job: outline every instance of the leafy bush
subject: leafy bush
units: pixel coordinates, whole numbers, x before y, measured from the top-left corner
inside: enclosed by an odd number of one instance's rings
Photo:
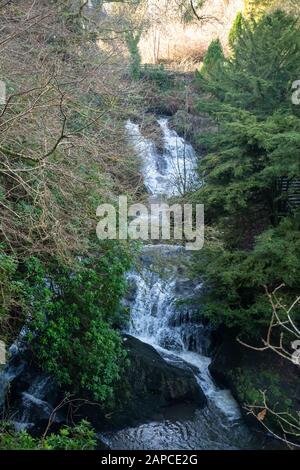
[[[174,83],[172,79],[168,74],[163,64],[159,64],[161,65],[152,66],[146,65],[142,68],[141,73],[141,77],[145,78],[145,79],[153,82],[162,90],[166,90],[172,87]]]
[[[44,370],[53,374],[60,384],[69,385],[77,392],[88,391],[95,400],[106,401],[113,397],[113,384],[119,377],[125,362],[125,355],[120,334],[112,328],[119,325],[122,320],[120,313],[120,301],[124,293],[125,285],[124,273],[129,269],[131,255],[125,248],[122,252],[121,245],[107,244],[107,251],[96,256],[80,260],[72,268],[57,264],[47,263],[47,267],[36,258],[30,258],[26,264],[26,289],[27,301],[32,303],[32,317],[28,325],[27,338],[30,342],[35,357]]]
[[[0,431],[0,450],[91,450],[95,449],[97,442],[96,434],[88,422],[84,421],[73,427],[63,426],[57,434],[51,434],[43,438],[36,438],[32,436],[26,431],[13,431],[4,423],[2,423],[2,428]]]
[[[12,315],[12,311],[17,311],[20,307],[22,302],[23,286],[16,278],[17,262],[13,255],[6,254],[0,244],[0,323],[1,339],[8,343],[14,336],[12,332],[15,328],[20,327],[25,318],[20,314],[17,319]],[[13,324],[17,321],[17,326]]]

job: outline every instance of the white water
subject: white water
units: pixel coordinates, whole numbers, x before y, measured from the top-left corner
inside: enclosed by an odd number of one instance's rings
[[[11,382],[18,376],[23,372],[25,366],[25,362],[18,362],[15,365],[13,362],[14,357],[18,355],[20,351],[21,347],[22,339],[26,333],[26,329],[27,328],[23,327],[18,337],[14,343],[10,347],[8,351],[8,355],[10,359],[9,363],[5,366],[3,368],[0,372],[0,411],[4,407],[5,409],[6,403],[6,396]]]
[[[134,293],[128,303],[131,313],[131,319],[128,333],[153,346],[165,360],[175,365],[179,363],[192,369],[199,385],[207,397],[208,406],[190,416],[185,409],[156,421],[101,436],[106,438],[111,448],[116,449],[228,449],[248,448],[253,445],[251,436],[242,422],[238,405],[228,390],[222,390],[216,386],[209,372],[210,358],[207,353],[210,333],[209,328],[192,320],[195,306],[188,306],[180,301],[189,300],[201,293],[201,285],[193,285],[184,273],[184,265],[188,261],[186,252],[179,246],[153,245],[144,247],[140,260],[140,267],[128,274],[128,280]],[[155,196],[162,195],[168,197],[180,194],[193,185],[195,164],[195,153],[191,146],[178,136],[175,131],[169,129],[167,119],[159,119],[158,122],[163,132],[165,149],[162,155],[158,153],[154,144],[142,136],[138,125],[128,121],[126,128],[132,143],[143,159],[143,171],[145,184],[150,194]],[[185,183],[181,177],[184,173]]]
[[[134,271],[128,274],[128,280],[134,289],[134,294],[128,302],[131,311],[130,334],[155,347],[162,357],[173,364],[192,368],[198,383],[207,397],[208,405],[203,409],[191,412],[185,405],[169,410],[154,421],[102,435],[112,449],[171,449],[223,449],[254,448],[253,440],[247,429],[242,423],[237,405],[229,391],[218,389],[211,377],[208,369],[211,359],[207,356],[210,332],[208,328],[193,321],[194,305],[187,305],[179,302],[201,295],[201,284],[193,285],[185,273],[184,267],[188,260],[186,252],[180,246],[152,245],[144,247],[140,260],[140,266]],[[143,168],[145,181],[150,193],[154,195],[172,195],[181,193],[176,185],[173,172],[169,180],[169,171],[178,165],[178,148],[186,147],[193,163],[189,166],[184,162],[184,168],[190,168],[186,175],[187,180],[193,177],[195,155],[190,146],[169,129],[167,120],[159,120],[164,131],[165,149],[163,156],[167,162],[163,174],[158,163],[159,156],[153,144],[142,137],[137,124],[127,123],[127,129],[134,145],[141,149],[145,164]],[[21,395],[22,403],[15,424],[18,429],[29,428],[35,416],[47,418],[53,409],[45,400],[51,384],[49,377],[42,375],[33,380],[28,390]],[[5,393],[11,381],[22,373],[25,364],[21,362],[16,364],[10,363],[0,375],[0,405],[4,401]],[[11,349],[12,356],[18,353],[18,341]]]
[[[14,426],[16,430],[23,430],[32,428],[37,425],[37,420],[43,420],[47,422],[53,410],[53,406],[46,400],[56,388],[55,380],[50,375],[43,373],[36,373],[30,370],[30,366],[23,354],[27,349],[26,344],[23,340],[27,332],[25,325],[21,331],[17,339],[11,346],[8,351],[9,361],[0,373],[0,411],[4,413],[4,417],[7,418],[7,403],[9,403],[7,396],[10,389],[11,385],[14,380],[25,379],[30,385],[26,391],[20,393],[19,401],[17,406],[10,416],[11,422]],[[54,422],[64,422],[57,413],[54,418]]]
[[[195,153],[191,145],[186,143],[175,131],[170,129],[166,118],[162,118],[157,121],[160,127],[163,136],[164,146],[164,152],[160,154],[152,141],[143,137],[138,124],[133,123],[129,120],[126,125],[126,129],[137,152],[141,156],[143,163],[143,169],[144,183],[149,193],[156,196],[163,195],[169,197],[183,194],[192,189],[195,185],[195,174],[196,158]]]
[[[174,265],[170,268],[167,263],[170,262],[170,256],[182,266],[181,258],[184,254],[181,248],[167,245],[145,247],[143,253],[153,257],[152,264],[148,267],[143,266],[140,272],[133,272],[128,275],[129,281],[134,282],[136,288],[135,297],[131,307],[131,321],[129,333],[141,340],[155,347],[166,360],[173,362],[179,358],[197,369],[196,377],[199,384],[209,400],[213,403],[228,420],[239,420],[241,416],[238,406],[228,390],[220,390],[215,384],[209,372],[209,366],[212,360],[207,356],[209,329],[203,325],[193,322],[193,309],[185,308],[180,305],[180,301],[189,300],[189,298],[201,293],[201,284],[197,286],[190,285],[183,288],[181,283],[185,284],[185,278],[181,279],[182,274],[178,273]],[[155,266],[155,256],[160,260],[164,260],[163,267]],[[163,270],[162,274],[154,271]]]

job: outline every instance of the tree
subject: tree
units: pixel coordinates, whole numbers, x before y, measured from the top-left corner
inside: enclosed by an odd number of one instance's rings
[[[113,328],[123,323],[120,313],[120,303],[125,291],[125,272],[130,268],[130,256],[125,247],[114,243],[108,244],[105,255],[99,255],[99,259],[90,257],[74,264],[71,273],[66,267],[52,261],[45,266],[36,258],[31,258],[26,265],[26,281],[24,285],[25,294],[32,302],[32,317],[27,327],[28,331],[27,337],[37,363],[42,364],[42,369],[54,375],[59,384],[69,387],[77,393],[84,392],[90,394],[92,399],[107,403],[113,399],[113,388],[118,379],[125,364],[125,355],[120,334]],[[51,280],[45,285],[46,275]]]
[[[210,100],[201,102],[201,109],[206,110],[216,119],[220,126],[220,132],[206,139],[210,152],[199,164],[200,173],[206,183],[199,193],[206,201],[208,211],[212,210],[215,217],[226,217],[247,211],[252,208],[260,208],[268,212],[270,220],[275,217],[274,193],[276,178],[286,174],[290,177],[298,176],[298,162],[295,153],[295,147],[299,146],[298,131],[300,122],[296,110],[292,110],[291,97],[291,87],[295,77],[299,76],[300,50],[300,34],[295,18],[279,12],[266,16],[258,22],[254,20],[243,20],[236,37],[232,55],[224,61],[217,59],[218,67],[212,67],[209,75],[205,78],[205,73],[199,73],[199,80],[202,87],[213,95]],[[203,64],[215,63],[214,56],[221,57],[220,45],[213,43],[209,49]],[[286,166],[287,158],[290,164]]]
[[[212,77],[217,75],[222,67],[225,59],[221,43],[219,39],[217,39],[212,41],[210,45],[204,58],[203,65],[201,69],[201,75],[207,78]]]
[[[196,261],[196,270],[200,271],[207,287],[207,300],[204,310],[212,321],[254,332],[268,321],[268,306],[264,297],[263,283],[273,290],[283,279],[286,285],[284,293],[287,302],[296,294],[299,284],[299,216],[296,210],[290,214],[278,214],[278,205],[281,195],[277,189],[278,178],[285,176],[289,179],[299,178],[300,125],[299,110],[291,103],[291,91],[293,80],[300,75],[300,31],[296,18],[280,11],[276,11],[259,19],[240,19],[232,46],[232,55],[222,61],[217,61],[218,66],[211,68],[209,73],[198,73],[198,81],[204,96],[199,105],[199,110],[208,112],[218,124],[218,131],[201,137],[199,141],[207,148],[207,154],[199,162],[199,176],[205,182],[193,198],[206,205],[206,222],[213,224],[219,233],[202,251]],[[209,52],[211,56],[214,44]]]
[[[132,251],[128,245],[121,248],[117,242],[110,245],[96,239],[96,208],[103,202],[115,201],[119,193],[130,193],[139,177],[138,163],[127,143],[124,127],[124,112],[131,89],[130,84],[121,82],[122,70],[115,63],[120,51],[113,48],[109,51],[100,50],[94,40],[94,29],[81,27],[91,19],[85,16],[85,2],[60,0],[49,2],[45,0],[37,3],[19,2],[17,8],[12,1],[2,5],[0,22],[3,32],[0,69],[7,86],[7,102],[0,105],[1,124],[0,165],[0,338],[9,345],[15,340],[23,326],[28,324],[28,338],[34,359],[41,368],[55,375],[59,383],[78,392],[83,390],[101,401],[108,401],[113,395],[114,385],[120,374],[124,360],[122,341],[118,330],[123,313],[119,308],[124,287],[124,273],[129,266],[126,254]],[[98,21],[98,31],[104,23]]]
[[[241,12],[239,12],[233,24],[229,34],[229,40],[228,38],[229,45],[231,48],[232,49],[234,48],[235,44],[236,41],[241,34],[241,30],[243,26],[243,16]]]

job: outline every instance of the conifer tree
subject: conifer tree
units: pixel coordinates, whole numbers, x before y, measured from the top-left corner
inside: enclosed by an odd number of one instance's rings
[[[215,76],[222,65],[224,61],[224,55],[221,43],[219,39],[217,39],[212,41],[208,49],[204,59],[203,64],[201,71],[202,75],[207,78],[210,76]]]
[[[206,206],[206,223],[216,225],[221,234],[222,249],[219,245],[206,247],[201,253],[200,270],[214,297],[206,306],[212,320],[220,319],[231,324],[252,327],[269,319],[269,306],[261,303],[264,298],[263,284],[267,284],[272,289],[285,282],[287,295],[293,297],[299,284],[300,260],[299,245],[295,241],[300,238],[297,210],[288,214],[278,214],[278,203],[282,196],[278,190],[278,181],[282,176],[291,180],[300,177],[300,116],[299,107],[292,104],[292,84],[300,75],[300,30],[296,18],[278,10],[257,19],[240,19],[232,41],[232,54],[207,73],[198,73],[198,80],[204,96],[199,104],[199,110],[208,112],[218,125],[218,131],[200,137],[200,142],[207,148],[207,154],[199,162],[199,173],[204,184],[194,197]],[[210,58],[215,45],[207,52]]]

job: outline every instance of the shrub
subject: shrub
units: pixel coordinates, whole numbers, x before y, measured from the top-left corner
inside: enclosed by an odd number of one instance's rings
[[[63,426],[57,434],[51,434],[43,438],[36,438],[32,436],[26,431],[15,431],[9,428],[8,424],[2,423],[2,428],[0,431],[0,450],[91,450],[95,449],[97,442],[96,434],[88,422],[83,420],[77,425],[73,427],[67,426]]]

